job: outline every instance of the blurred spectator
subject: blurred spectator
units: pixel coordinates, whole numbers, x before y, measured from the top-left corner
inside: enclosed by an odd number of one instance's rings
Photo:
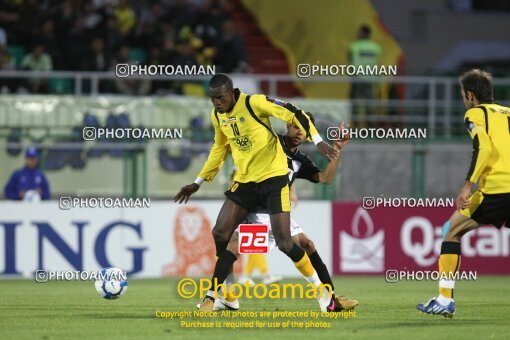
[[[161,56],[161,60],[163,64],[168,65],[175,65],[178,63],[179,53],[177,50],[173,39],[168,39],[164,40],[163,45]]]
[[[221,30],[222,31],[224,22],[230,19],[229,17],[219,0],[212,0],[207,3],[205,10],[203,12],[198,25],[196,27],[196,32],[197,36],[201,37],[204,41],[207,46],[212,46],[218,41]]]
[[[151,83],[149,79],[135,79],[127,77],[128,78],[115,78],[115,87],[118,93],[128,95],[147,95],[150,91],[151,87]],[[118,64],[134,64],[134,61],[129,59],[129,54],[130,50],[128,46],[122,46],[119,52],[116,60],[113,64],[113,69]]]
[[[120,33],[125,36],[129,35],[134,27],[136,23],[136,19],[135,14],[133,10],[126,0],[118,0],[118,3],[114,11],[115,16],[118,20]]]
[[[169,13],[170,19],[174,25],[174,26],[178,32],[182,27],[187,26],[194,27],[198,18],[199,14],[195,8],[189,4],[188,0],[175,0],[174,5],[170,8]]]
[[[76,19],[78,15],[75,10],[72,1],[68,0],[63,2],[54,15],[56,32],[58,38],[61,43],[64,44],[66,40],[67,36],[71,30]]]
[[[97,72],[102,72],[107,71],[111,69],[111,56],[105,49],[104,42],[101,37],[94,37],[91,42],[89,50],[83,61],[83,69],[88,71]],[[113,88],[113,82],[109,80],[100,79],[98,82],[98,88],[99,92],[112,92]],[[86,92],[90,91],[92,85],[90,81],[86,81],[84,87]]]
[[[150,51],[148,60],[147,64],[150,65],[159,65],[164,63],[162,63],[161,54],[161,49],[157,47],[152,47]]]
[[[371,66],[378,65],[381,52],[381,46],[377,43],[371,40],[371,28],[367,25],[363,25],[358,29],[357,40],[351,43],[349,51],[349,59],[351,64],[357,67],[360,66]],[[374,99],[377,95],[376,85],[369,82],[362,82],[363,76],[356,77],[357,81],[352,84],[350,97],[355,100]],[[364,102],[354,102],[353,107],[353,112],[360,128],[366,126],[366,119],[365,115],[373,113],[369,106],[366,108]]]
[[[110,58],[109,54],[105,50],[104,42],[102,38],[98,37],[95,37],[90,44],[90,49],[85,58],[84,63],[83,69],[90,71],[107,71],[110,67]]]
[[[378,65],[381,52],[381,46],[377,43],[371,40],[371,28],[366,25],[362,25],[358,31],[357,40],[351,43],[349,51],[349,59],[351,64],[357,67],[360,66],[371,66]],[[355,83],[353,87],[353,98],[362,98],[369,99],[373,97],[371,83],[359,84],[361,83]]]
[[[176,36],[175,30],[170,22],[166,23],[165,22],[161,24],[161,36],[163,39],[164,40],[170,39],[175,40]]]
[[[37,71],[50,71],[54,68],[51,59],[51,58],[48,54],[44,52],[44,46],[40,44],[36,44],[32,52],[26,55],[21,63],[21,68],[26,70]]]
[[[190,41],[184,41],[180,46],[179,50],[180,52],[176,59],[176,65],[186,66],[187,65],[189,66],[198,65],[197,59],[196,57],[196,53],[192,46]]]
[[[219,44],[215,62],[221,72],[227,73],[236,72],[246,72],[247,68],[246,56],[244,40],[236,31],[232,21],[226,21],[223,26],[223,32],[219,39],[221,39]]]
[[[48,200],[50,197],[50,191],[48,182],[43,172],[37,168],[39,157],[38,151],[34,147],[30,147],[26,150],[25,157],[25,166],[22,168],[15,171],[11,176],[4,188],[4,194],[7,199],[16,200],[26,200],[33,199],[37,200],[37,195],[39,199]]]
[[[164,63],[162,57],[161,49],[158,47],[152,47],[150,51],[149,56],[147,63],[147,65],[163,65]],[[162,80],[153,80],[152,83],[152,90],[151,88],[152,93],[157,93],[155,94],[161,93],[161,94],[165,92],[169,87],[170,82]]]
[[[214,46],[219,39],[220,31],[221,27],[217,27],[214,23],[212,18],[210,14],[206,10],[203,14],[199,22],[195,28],[195,35],[203,41],[205,46]]]
[[[38,42],[44,46],[45,46],[45,49],[52,59],[52,63],[55,69],[57,69],[63,66],[63,61],[61,57],[61,50],[59,42],[55,33],[55,25],[53,20],[46,20],[43,24],[41,30],[40,37]]]
[[[95,10],[91,1],[85,1],[83,8],[84,8],[84,12],[83,16],[84,20],[84,26],[86,30],[92,31],[96,30],[101,23],[103,19],[103,17],[97,12]]]
[[[204,65],[205,66],[210,65],[214,65],[214,60],[216,53],[216,49],[212,47],[205,47],[197,57],[197,59],[200,65]]]
[[[83,58],[87,55],[90,38],[91,38],[89,34],[85,29],[84,22],[84,18],[77,18],[71,30],[68,35],[64,47],[65,61],[68,69],[73,70],[82,70],[83,66]]]
[[[118,20],[114,17],[110,17],[107,22],[106,29],[104,33],[104,37],[105,47],[108,53],[114,54],[122,44],[123,40],[122,36],[121,36],[118,24]]]
[[[11,55],[7,49],[7,36],[5,31],[1,28],[0,29],[0,70],[14,70],[15,68],[15,60],[12,55]]]
[[[44,52],[44,48],[42,44],[38,44],[34,47],[33,51],[24,57],[21,63],[21,68],[25,70],[38,71],[42,72],[49,71],[53,70],[52,61],[50,56]],[[31,91],[35,93],[46,93],[48,84],[47,83],[47,79],[39,78],[32,78],[28,80],[28,85]]]
[[[161,34],[161,27],[164,25],[171,29],[171,25],[165,17],[166,14],[162,4],[158,0],[150,8],[145,8],[142,12],[140,18],[136,31],[136,35],[141,44],[147,48],[153,46],[160,45],[162,40],[164,39]]]

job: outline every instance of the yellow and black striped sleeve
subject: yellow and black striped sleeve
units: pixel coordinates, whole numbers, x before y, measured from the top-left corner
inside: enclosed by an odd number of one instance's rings
[[[255,112],[262,117],[272,116],[292,124],[296,124],[306,135],[307,139],[311,141],[313,136],[320,136],[316,128],[304,111],[289,103],[284,102],[278,99],[271,99],[263,95],[252,95],[250,101],[251,105],[255,108]]]
[[[199,174],[198,177],[208,182],[212,181],[219,171],[224,162],[226,156],[228,152],[228,148],[229,144],[227,136],[221,131],[219,124],[219,120],[213,110],[211,114],[211,118],[215,133],[214,139],[214,143],[211,149],[207,160]]]
[[[471,164],[467,175],[466,180],[476,184],[485,169],[490,157],[492,147],[488,132],[488,117],[486,111],[478,107],[467,110],[465,116],[465,123],[469,133],[473,141],[473,148]]]

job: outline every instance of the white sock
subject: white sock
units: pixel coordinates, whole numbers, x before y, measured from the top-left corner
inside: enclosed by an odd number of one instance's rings
[[[225,281],[226,286],[229,287],[236,282],[235,281],[234,273],[233,272],[229,274],[228,275]]]
[[[314,269],[314,273],[310,276],[304,276],[307,282],[314,284],[317,288],[318,287],[320,286],[322,282],[320,280],[316,271]]]
[[[215,294],[213,290],[208,290],[207,294],[206,292],[206,296],[207,296],[214,299]]]
[[[445,297],[440,294],[439,295],[436,299],[436,301],[440,303],[441,305],[445,306],[449,305],[450,302],[454,300],[453,299]]]
[[[226,288],[228,294],[231,290],[232,285],[235,283],[235,279],[233,271],[232,273],[228,274],[227,279],[226,277],[225,283],[224,281]]]

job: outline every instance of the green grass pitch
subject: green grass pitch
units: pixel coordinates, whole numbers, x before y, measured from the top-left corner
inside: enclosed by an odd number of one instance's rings
[[[260,339],[270,337],[277,339],[285,337],[296,339],[358,338],[367,339],[469,339],[473,338],[494,339],[510,339],[510,277],[479,276],[476,282],[457,282],[455,296],[458,311],[453,319],[420,314],[414,307],[417,303],[426,301],[437,293],[437,282],[410,282],[386,283],[383,277],[371,277],[353,276],[335,278],[337,292],[360,300],[356,317],[328,321],[332,327],[325,329],[303,329],[298,328],[276,329],[199,329],[181,328],[179,319],[163,319],[155,317],[155,311],[193,311],[198,299],[183,299],[176,293],[178,279],[130,280],[128,292],[121,299],[113,301],[101,299],[95,291],[93,282],[57,282],[39,283],[29,280],[0,280],[0,339],[112,339],[161,338],[182,339],[223,338]],[[242,311],[293,311],[318,310],[316,300],[298,299],[254,300],[242,299],[241,304]],[[293,284],[301,280],[287,280]],[[211,321],[196,318],[188,320]],[[292,320],[284,317],[279,321]]]

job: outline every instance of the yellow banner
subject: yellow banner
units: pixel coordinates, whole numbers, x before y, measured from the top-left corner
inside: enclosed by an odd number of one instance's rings
[[[274,45],[283,50],[289,63],[289,74],[296,74],[297,64],[324,65],[349,65],[348,55],[350,44],[356,40],[358,30],[364,23],[372,28],[372,40],[378,43],[382,49],[379,65],[397,65],[402,52],[396,40],[384,30],[379,20],[377,12],[368,0],[324,0],[310,1],[280,0],[276,1],[268,0],[242,0],[244,5],[256,18],[260,27]],[[296,84],[305,96],[311,98],[340,98],[344,99],[349,97],[350,84],[344,83],[320,83],[302,82]]]

